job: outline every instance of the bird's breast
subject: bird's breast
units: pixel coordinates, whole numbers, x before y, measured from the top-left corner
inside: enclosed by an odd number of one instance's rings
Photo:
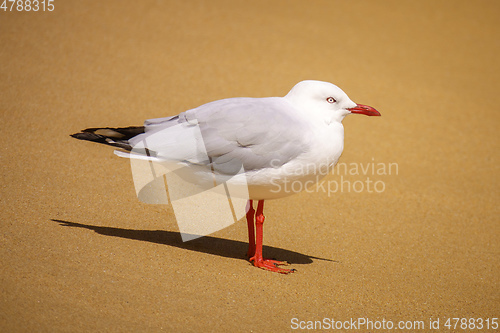
[[[328,130],[322,129],[312,133],[309,142],[308,149],[290,161],[278,167],[272,167],[250,172],[246,174],[246,178],[248,185],[250,195],[252,199],[273,199],[291,195],[295,193],[300,192],[315,184],[328,174],[338,161],[343,151],[343,128],[341,124],[335,124],[332,126],[328,126]]]

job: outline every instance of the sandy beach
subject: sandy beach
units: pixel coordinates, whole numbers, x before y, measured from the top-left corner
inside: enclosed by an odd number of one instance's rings
[[[499,151],[500,3],[496,1],[229,1],[55,1],[53,11],[0,10],[1,223],[0,230],[0,332],[287,332],[314,328],[340,331],[401,332],[491,332],[500,329],[500,268]],[[348,116],[344,121],[345,145],[340,167],[325,178],[323,184],[287,198],[266,201],[264,232],[264,256],[289,261],[298,272],[287,276],[258,269],[246,260],[247,228],[243,220],[208,236],[183,244],[171,205],[147,205],[137,200],[129,162],[113,154],[113,148],[73,139],[69,135],[87,127],[141,125],[145,119],[174,115],[207,102],[228,97],[284,96],[297,82],[307,79],[329,81],[341,87],[353,101],[375,107],[383,117]]]

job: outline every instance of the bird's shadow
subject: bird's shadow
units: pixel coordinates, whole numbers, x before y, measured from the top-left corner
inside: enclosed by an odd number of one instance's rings
[[[179,232],[160,230],[143,230],[98,226],[67,221],[56,219],[51,220],[58,223],[62,226],[88,229],[102,235],[149,242],[171,246],[193,251],[201,252],[228,258],[243,259],[247,259],[246,254],[248,247],[248,243],[244,242],[210,236],[206,236],[192,240],[188,242],[183,242]],[[271,246],[263,246],[263,252],[265,257],[274,258],[292,263],[301,264],[310,264],[315,259],[333,262],[337,262],[335,260],[311,256],[296,252]]]

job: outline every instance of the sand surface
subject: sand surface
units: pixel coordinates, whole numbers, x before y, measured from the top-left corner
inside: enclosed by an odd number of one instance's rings
[[[444,325],[448,317],[493,319],[500,316],[499,221],[499,151],[500,3],[496,1],[102,1],[55,1],[54,12],[0,12],[1,221],[0,228],[0,332],[98,332],[154,331],[181,332],[280,332],[324,318],[346,321],[364,318],[373,321],[423,321],[428,332],[431,320],[440,320],[440,331],[450,331]],[[69,138],[70,134],[87,127],[140,125],[144,119],[174,115],[212,100],[240,96],[283,96],[296,83],[304,79],[328,80],[340,86],[354,101],[376,107],[382,114],[381,118],[350,116],[345,120],[345,170],[326,178],[332,194],[318,188],[283,199],[266,202],[265,255],[292,262],[298,273],[284,276],[255,268],[244,259],[248,238],[243,220],[209,236],[183,244],[171,206],[147,205],[137,201],[128,161],[113,155],[112,148]],[[354,165],[368,166],[367,174],[353,170]],[[367,190],[366,180],[379,187]],[[359,180],[356,190],[346,186]]]

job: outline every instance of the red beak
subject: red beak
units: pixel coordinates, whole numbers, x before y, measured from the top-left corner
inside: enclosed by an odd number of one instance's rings
[[[346,110],[348,110],[352,113],[363,114],[369,116],[381,116],[381,115],[377,110],[372,107],[366,105],[358,104],[357,103],[356,107],[350,108]]]

